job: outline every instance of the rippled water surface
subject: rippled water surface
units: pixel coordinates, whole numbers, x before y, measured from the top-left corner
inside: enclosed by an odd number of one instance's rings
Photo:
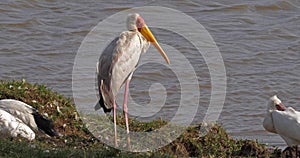
[[[0,3],[0,28],[1,34],[0,43],[0,80],[10,80],[25,79],[30,82],[43,84],[72,98],[72,73],[75,57],[81,43],[94,26],[107,17],[120,11],[134,7],[149,6],[163,6],[181,11],[194,18],[206,28],[216,43],[222,55],[225,64],[227,79],[227,89],[225,105],[218,121],[226,128],[231,135],[239,138],[256,139],[262,142],[281,146],[285,145],[280,137],[266,132],[262,126],[263,117],[266,110],[266,102],[271,95],[278,94],[285,104],[292,106],[300,110],[299,86],[300,82],[300,53],[300,4],[297,0],[283,1],[274,0],[252,1],[221,1],[217,2],[203,1],[171,1],[167,2],[153,1],[143,1],[135,2],[129,1],[111,2],[89,1],[91,2],[46,0],[41,1],[29,0],[19,1],[5,0]],[[173,72],[160,65],[146,64],[136,71],[130,86],[131,96],[137,104],[155,104],[154,100],[159,100],[164,93],[148,94],[148,90],[158,91],[162,88],[167,89],[167,104],[155,117],[170,119],[178,107],[179,101],[180,85]],[[188,105],[186,111],[198,110],[195,122],[202,119],[208,105],[210,97],[211,87],[209,72],[205,62],[202,57],[198,58],[193,57],[194,48],[186,42],[184,38],[162,30],[154,30],[158,37],[166,40],[161,42],[172,46],[183,53],[193,63],[197,65],[196,69],[201,95],[198,107]],[[87,103],[93,104],[93,102],[86,98]],[[151,119],[155,116],[146,116]]]

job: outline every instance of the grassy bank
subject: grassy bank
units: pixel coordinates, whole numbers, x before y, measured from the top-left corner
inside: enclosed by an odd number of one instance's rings
[[[63,136],[54,138],[48,137],[43,134],[38,134],[35,140],[30,142],[20,138],[0,138],[0,157],[274,157],[281,153],[277,149],[273,154],[263,144],[259,144],[255,141],[251,140],[233,140],[220,125],[215,125],[211,128],[207,135],[201,137],[199,131],[200,125],[187,128],[180,137],[168,145],[156,151],[143,153],[131,153],[118,150],[105,145],[95,138],[87,129],[80,118],[71,99],[65,97],[49,89],[42,85],[35,84],[31,84],[25,81],[0,81],[0,99],[10,98],[22,101],[36,108],[41,113],[47,115],[54,123],[55,127],[59,133],[63,134]],[[147,131],[157,129],[167,123],[161,120],[145,123],[139,122],[135,120],[130,120],[130,124],[131,130],[138,131]],[[124,122],[117,122],[123,127]]]

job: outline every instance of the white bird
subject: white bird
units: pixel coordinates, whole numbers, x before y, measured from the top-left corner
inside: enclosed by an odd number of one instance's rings
[[[26,125],[34,131],[41,131],[50,136],[56,136],[60,135],[55,131],[52,121],[51,121],[45,117],[38,113],[38,111],[29,105],[23,102],[17,100],[11,99],[3,99],[1,100],[0,101],[0,109],[7,112],[18,120],[22,121],[22,123]]]
[[[25,124],[19,119],[15,117],[9,113],[1,109],[0,110],[0,133],[6,136],[10,136],[15,137],[20,136],[27,139],[31,141],[31,140],[35,139],[35,133]]]
[[[119,90],[125,82],[125,90],[123,106],[123,110],[128,138],[128,147],[130,151],[130,143],[128,122],[128,118],[127,99],[129,83],[131,79],[132,75],[136,68],[140,59],[141,54],[146,52],[150,45],[150,41],[154,45],[163,57],[168,64],[171,64],[167,56],[160,46],[140,15],[135,13],[136,14],[129,14],[127,18],[127,26],[128,30],[121,33],[119,37],[115,38],[104,50],[100,58],[97,66],[98,86],[100,98],[99,103],[95,108],[96,110],[99,108],[99,104],[103,108],[104,112],[110,112],[113,108],[114,124],[115,140],[114,142],[116,147],[117,145],[116,114],[116,98]]]
[[[296,146],[300,144],[300,112],[297,111],[291,107],[286,108],[278,97],[276,95],[272,97],[271,97],[269,102],[268,105],[268,110],[264,120],[263,123],[264,128],[268,131],[274,133],[279,134],[285,141],[289,147]]]

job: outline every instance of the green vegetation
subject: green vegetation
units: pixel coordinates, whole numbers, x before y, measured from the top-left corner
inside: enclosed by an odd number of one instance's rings
[[[213,125],[207,135],[201,136],[199,132],[200,125],[190,127],[177,139],[168,145],[156,151],[141,153],[134,153],[121,151],[105,145],[98,140],[89,132],[77,113],[74,105],[71,100],[49,89],[42,85],[35,84],[31,84],[25,81],[0,81],[0,99],[10,98],[22,101],[36,108],[39,112],[47,115],[54,123],[55,127],[63,136],[54,138],[48,137],[43,134],[38,134],[35,140],[30,142],[21,138],[0,138],[0,157],[275,157],[282,152],[280,150],[276,150],[272,153],[263,145],[251,140],[233,140],[220,125]],[[145,123],[130,119],[129,123],[132,131],[145,131],[143,132],[153,131],[167,124],[165,121],[159,120]],[[119,119],[118,125],[124,127],[123,119]]]

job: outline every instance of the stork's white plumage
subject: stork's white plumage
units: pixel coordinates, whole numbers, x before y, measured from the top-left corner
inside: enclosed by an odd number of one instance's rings
[[[127,110],[127,99],[129,83],[133,73],[138,64],[141,54],[145,52],[149,48],[150,42],[154,45],[169,65],[170,61],[145,23],[143,19],[140,15],[135,13],[136,14],[129,14],[127,18],[127,26],[128,30],[121,33],[119,37],[115,38],[104,50],[100,57],[97,67],[98,85],[99,92],[100,96],[99,104],[104,110],[104,112],[110,112],[113,108],[114,120],[115,142],[115,146],[117,146],[116,117],[116,105],[115,101],[119,90],[126,81],[123,107],[126,126],[127,130],[127,135],[129,132]],[[128,135],[128,147],[130,151],[130,139]],[[96,105],[96,110],[99,107]]]
[[[299,112],[295,110],[291,107],[286,108],[282,103],[280,99],[275,95],[276,96],[271,97],[269,102],[268,105],[268,110],[264,120],[263,125],[266,130],[270,132],[279,134],[285,141],[289,147],[290,146],[299,145],[300,143],[300,112]]]
[[[35,139],[35,134],[31,129],[30,127],[29,127],[25,124],[19,119],[15,117],[9,113],[1,109],[0,110],[0,133],[5,135],[15,137],[20,136],[29,140],[31,140]]]
[[[24,124],[36,132],[41,131],[45,133],[50,136],[56,136],[60,135],[54,129],[52,121],[51,121],[44,116],[38,113],[38,111],[29,105],[23,102],[17,100],[11,99],[4,99],[0,100],[0,109],[7,112],[8,113],[17,120],[19,120]]]

